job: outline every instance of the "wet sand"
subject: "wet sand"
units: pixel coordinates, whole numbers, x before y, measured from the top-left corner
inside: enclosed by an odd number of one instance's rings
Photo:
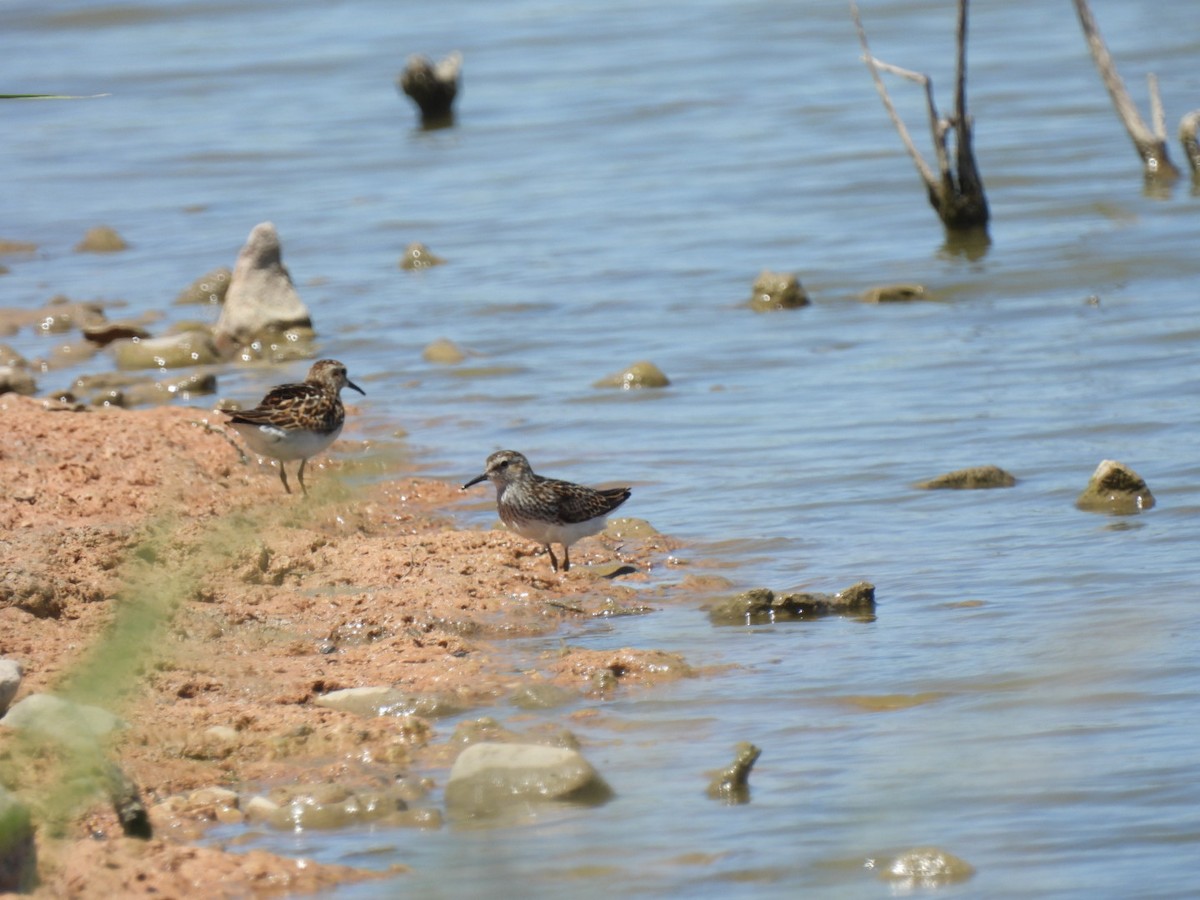
[[[193,845],[217,814],[212,804],[181,802],[198,788],[307,783],[369,784],[427,772],[437,779],[458,751],[434,722],[415,715],[366,718],[314,705],[316,698],[343,687],[389,686],[414,694],[450,697],[467,708],[488,706],[527,685],[546,682],[584,693],[683,674],[685,666],[662,667],[655,651],[562,651],[549,658],[515,660],[503,637],[547,633],[610,602],[636,604],[648,569],[669,566],[673,543],[663,535],[628,542],[601,535],[575,545],[571,573],[553,576],[539,547],[500,530],[459,530],[450,517],[457,506],[492,496],[491,490],[464,495],[456,485],[394,473],[367,489],[350,489],[346,458],[370,456],[370,447],[345,441],[306,468],[311,497],[284,494],[275,469],[243,454],[209,410],[179,409],[56,411],[39,399],[1,396],[0,498],[0,656],[18,660],[26,673],[18,697],[49,691],[110,709],[129,724],[109,741],[108,753],[141,790],[155,833],[149,842],[126,837],[102,793],[67,811],[52,808],[62,770],[54,751],[34,752],[0,726],[5,781],[36,813],[40,884],[36,896],[231,896],[305,892],[380,874],[286,859],[262,852],[234,853]],[[627,562],[618,578],[604,578],[587,563]]]

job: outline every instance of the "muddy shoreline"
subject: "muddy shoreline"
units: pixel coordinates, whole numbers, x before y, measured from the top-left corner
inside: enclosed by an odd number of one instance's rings
[[[272,468],[242,454],[209,410],[194,408],[60,410],[41,400],[9,394],[0,397],[6,440],[0,447],[1,526],[0,657],[18,660],[25,673],[17,699],[47,691],[110,709],[128,724],[108,741],[105,749],[140,789],[155,833],[150,842],[124,837],[113,809],[99,792],[80,808],[53,808],[62,761],[51,749],[32,750],[0,726],[4,782],[35,813],[40,897],[157,895],[218,896],[306,892],[381,873],[306,864],[260,852],[229,853],[192,844],[208,824],[240,816],[203,793],[215,787],[240,793],[277,784],[372,785],[411,777],[416,827],[441,827],[434,802],[422,799],[419,774],[445,770],[462,746],[433,717],[415,713],[370,717],[319,706],[317,700],[339,689],[379,686],[482,710],[532,686],[554,685],[578,696],[691,674],[686,662],[653,651],[564,649],[548,658],[514,660],[503,638],[554,632],[569,618],[644,605],[649,572],[655,572],[654,598],[698,588],[680,570],[664,589],[662,571],[673,567],[676,544],[665,536],[589,538],[572,549],[575,565],[567,576],[552,575],[537,546],[503,531],[459,529],[452,515],[472,498],[453,485],[397,472],[359,489],[352,469],[374,451],[366,442],[345,440],[308,466],[309,499],[284,495]]]

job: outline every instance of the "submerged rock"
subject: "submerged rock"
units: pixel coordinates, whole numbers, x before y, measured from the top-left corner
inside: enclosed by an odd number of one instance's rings
[[[915,485],[919,489],[933,490],[938,489],[986,489],[1012,487],[1016,484],[1016,479],[1008,472],[996,466],[986,465],[957,470],[945,473]]]
[[[612,790],[587,761],[575,750],[533,744],[477,743],[469,746],[460,754],[453,765],[445,791],[445,799],[448,815],[461,818],[518,818],[535,813],[539,806],[563,803],[583,805],[601,805],[612,797]]]
[[[459,90],[462,62],[462,55],[456,50],[436,64],[423,55],[413,55],[407,60],[405,69],[397,78],[397,88],[415,103],[420,111],[423,125],[429,128],[453,124],[453,105]]]
[[[1080,510],[1118,515],[1132,515],[1151,508],[1155,505],[1155,499],[1145,481],[1134,471],[1122,463],[1112,460],[1104,460],[1097,467],[1084,491],[1077,498],[1076,505]]]
[[[179,334],[147,339],[126,339],[113,342],[111,348],[117,367],[124,370],[159,368],[177,368],[216,363],[219,358],[216,346],[208,335],[198,332],[188,332]]]
[[[413,242],[408,245],[401,257],[399,267],[405,270],[419,270],[443,264],[445,260],[429,251],[425,245],[419,242]]]
[[[975,872],[974,867],[965,861],[936,847],[920,847],[911,849],[894,857],[880,869],[880,877],[907,891],[918,889],[931,889],[962,882],[971,878]]]
[[[220,267],[201,276],[190,285],[182,290],[174,301],[176,305],[193,304],[205,304],[218,305],[224,302],[232,276],[231,270],[227,267]]]
[[[779,273],[765,270],[758,275],[753,284],[751,297],[749,304],[755,311],[767,311],[803,307],[810,303],[809,298],[795,274],[791,273]]]
[[[779,595],[767,588],[755,588],[716,602],[709,609],[709,620],[716,625],[735,625],[762,624],[780,621],[808,619],[832,615],[846,615],[873,618],[875,609],[875,587],[867,582],[859,582],[836,594],[799,592]]]
[[[266,798],[267,802],[247,809],[247,815],[254,809],[268,825],[276,829],[298,831],[316,829],[329,830],[380,821],[408,809],[408,804],[396,788],[374,790],[354,789],[341,785],[328,783],[313,785],[289,785],[273,789]]]
[[[37,390],[36,381],[30,373],[23,368],[0,365],[0,394],[9,393],[15,393],[28,396],[35,394]]]
[[[457,365],[466,359],[466,353],[453,342],[447,339],[439,339],[426,346],[421,355],[426,362],[439,365]]]
[[[729,766],[715,774],[708,787],[707,792],[709,797],[723,802],[728,805],[740,805],[750,802],[750,795],[748,779],[751,769],[761,754],[760,748],[748,742],[740,742],[735,749],[735,759]]]
[[[633,364],[620,372],[604,377],[592,385],[598,388],[617,388],[625,390],[664,388],[670,384],[669,379],[656,365],[648,361],[641,361]]]
[[[864,302],[873,303],[908,302],[926,299],[926,290],[924,286],[914,283],[908,284],[902,283],[872,287],[862,293],[861,298]]]
[[[115,230],[107,226],[98,226],[89,229],[82,240],[75,248],[76,252],[84,252],[103,253],[123,251],[129,246]]]
[[[257,338],[294,329],[312,329],[311,315],[295,290],[290,274],[283,264],[280,240],[273,223],[265,222],[255,226],[238,256],[215,330],[218,346],[249,344]]]
[[[345,711],[364,716],[397,716],[414,715],[426,718],[435,718],[458,714],[466,710],[467,706],[456,697],[449,694],[412,694],[389,687],[378,686],[342,689],[322,695],[313,701],[314,705]]]
[[[150,332],[138,323],[130,322],[105,322],[96,325],[88,326],[82,329],[82,335],[88,341],[102,347],[122,339],[135,339],[143,340],[150,337]]]

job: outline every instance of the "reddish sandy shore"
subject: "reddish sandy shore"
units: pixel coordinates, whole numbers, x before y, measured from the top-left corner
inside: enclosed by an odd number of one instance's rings
[[[107,751],[139,788],[151,812],[152,840],[127,838],[101,792],[48,827],[57,811],[42,808],[63,773],[53,750],[34,750],[0,726],[1,780],[35,811],[40,897],[152,896],[165,897],[246,896],[309,892],[376,874],[285,859],[264,852],[230,853],[192,843],[215,810],[194,803],[175,810],[166,800],[205,787],[386,780],[412,772],[442,772],[458,750],[436,726],[415,716],[366,718],[313,705],[314,699],[338,688],[384,685],[415,693],[450,694],[468,706],[485,706],[530,683],[549,682],[582,692],[669,677],[686,667],[665,665],[654,651],[564,651],[545,658],[515,660],[502,637],[547,632],[611,603],[642,604],[647,571],[671,565],[669,538],[591,538],[572,548],[575,567],[566,577],[554,576],[537,546],[501,531],[459,530],[449,518],[455,507],[491,494],[490,488],[467,497],[454,485],[391,473],[368,489],[351,488],[350,467],[371,458],[371,447],[345,441],[307,467],[310,498],[284,494],[275,469],[243,456],[219,424],[221,417],[200,409],[60,411],[37,399],[0,395],[4,440],[0,445],[0,656],[18,660],[25,672],[20,694],[53,691],[110,709],[130,724],[111,740]],[[610,580],[588,571],[587,563],[618,560],[637,570]],[[656,601],[677,590],[687,594],[703,585],[678,577],[672,588],[653,588]]]

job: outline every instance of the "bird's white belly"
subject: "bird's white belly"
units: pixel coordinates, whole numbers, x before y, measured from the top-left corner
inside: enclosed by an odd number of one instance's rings
[[[326,433],[298,430],[291,431],[270,425],[257,425],[245,423],[232,423],[246,442],[255,452],[283,461],[306,459],[321,452],[330,446],[341,433],[341,426],[331,432]]]
[[[524,520],[507,523],[512,530],[523,537],[544,544],[556,543],[570,545],[585,537],[600,533],[606,526],[606,516],[601,516],[586,521],[570,524],[558,524],[533,520]]]

